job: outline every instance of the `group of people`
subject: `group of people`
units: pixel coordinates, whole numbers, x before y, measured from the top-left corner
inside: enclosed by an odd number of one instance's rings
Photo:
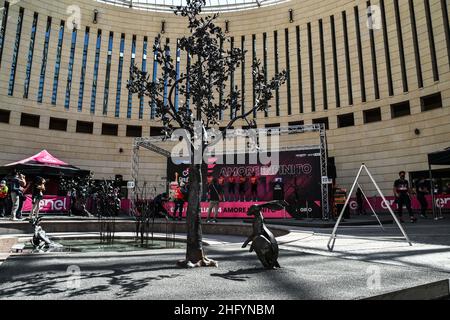
[[[399,171],[399,178],[394,183],[394,189],[393,189],[396,201],[398,207],[397,212],[401,223],[405,221],[402,219],[403,206],[405,206],[408,212],[410,217],[410,221],[414,223],[418,220],[414,215],[411,205],[411,196],[413,193],[409,185],[409,181],[405,179],[406,174],[405,171]],[[421,208],[420,214],[421,218],[426,218],[426,211],[428,207],[428,203],[425,197],[429,192],[429,188],[428,187],[425,178],[420,178],[416,185],[416,190],[417,200],[419,201]]]
[[[218,177],[216,183],[220,187],[221,191],[221,197],[223,201],[227,201],[231,202],[238,201],[258,201],[258,187],[259,179],[254,172],[250,177],[243,175],[237,176],[231,175],[227,177],[222,176],[222,175]],[[207,181],[209,186],[215,178],[212,176],[208,176]],[[250,198],[247,197],[248,187],[250,187]]]
[[[25,194],[31,190],[32,200],[32,208],[31,215],[38,217],[40,206],[40,201],[42,200],[45,189],[46,180],[41,177],[36,177],[32,183],[27,183],[25,175],[16,171],[10,179],[5,179],[0,181],[0,217],[4,217],[9,214],[11,220],[22,220],[22,209],[26,198]]]
[[[399,179],[395,180],[393,187],[393,192],[397,206],[397,214],[399,217],[400,222],[404,223],[403,216],[403,207],[406,207],[412,223],[416,223],[417,219],[414,214],[412,208],[412,202],[411,198],[413,194],[415,194],[420,205],[420,217],[426,220],[427,216],[428,203],[426,196],[430,191],[429,184],[425,178],[421,177],[416,183],[415,188],[415,193],[410,186],[408,180],[405,179],[406,175],[405,171],[399,171]],[[366,213],[364,207],[364,195],[361,189],[359,187],[356,193],[357,209],[357,213],[361,215]]]

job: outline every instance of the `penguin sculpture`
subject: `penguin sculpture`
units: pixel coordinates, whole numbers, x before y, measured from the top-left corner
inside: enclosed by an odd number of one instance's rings
[[[243,244],[241,248],[245,248],[252,241],[249,252],[255,251],[260,261],[266,269],[271,269],[280,268],[278,261],[279,250],[277,241],[275,237],[265,224],[263,216],[261,212],[264,208],[274,211],[281,210],[288,204],[284,201],[274,201],[263,204],[257,205],[252,205],[249,209],[247,213],[248,216],[254,216],[253,225],[253,232]]]

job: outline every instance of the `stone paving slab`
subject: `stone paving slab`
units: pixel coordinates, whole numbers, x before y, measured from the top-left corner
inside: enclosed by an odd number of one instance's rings
[[[334,253],[326,249],[330,231],[290,227],[291,233],[278,239],[280,246],[280,263],[283,269],[267,271],[262,268],[255,254],[240,248],[244,238],[239,236],[205,235],[204,239],[209,245],[205,246],[208,256],[219,261],[219,268],[178,269],[174,262],[184,258],[184,250],[172,249],[119,253],[60,253],[29,255],[25,254],[13,255],[0,267],[0,299],[173,299],[190,300],[215,299],[361,299],[442,280],[448,280],[450,276],[450,222],[428,222],[414,225],[406,223],[404,227],[414,244],[412,248],[401,239],[401,235],[394,225],[382,231],[375,227],[344,227],[339,229]],[[70,266],[78,266],[81,271],[80,287],[76,289],[67,288],[73,282],[66,270]],[[380,286],[373,286],[369,279],[375,274],[379,275]],[[181,238],[186,236],[178,233]]]
[[[262,268],[254,253],[250,253],[234,244],[223,247],[212,246],[207,249],[208,256],[219,261],[219,268],[180,269],[175,266],[175,262],[184,256],[184,250],[156,250],[150,252],[78,254],[13,255],[0,268],[0,299],[155,299],[159,300],[248,299],[256,300],[267,299],[358,299],[441,280],[448,279],[448,274],[438,272],[418,270],[397,266],[357,261],[350,263],[345,259],[281,250],[279,261],[283,269],[275,270],[266,270]],[[70,289],[74,282],[67,270],[69,266],[78,266],[81,271],[80,288]],[[381,276],[380,287],[368,287],[368,276],[375,266]]]

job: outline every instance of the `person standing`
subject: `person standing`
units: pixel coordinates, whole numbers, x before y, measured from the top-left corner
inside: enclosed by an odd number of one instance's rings
[[[166,219],[168,219],[168,215],[169,216],[167,211],[164,207],[164,204],[169,200],[168,195],[166,192],[163,193],[157,196],[153,199],[154,212],[154,216],[157,217],[163,217]]]
[[[182,220],[183,206],[184,208],[185,198],[185,192],[183,192],[184,185],[182,183],[176,188],[174,198],[175,207],[174,212],[174,220]],[[177,211],[178,213],[178,219],[177,216]]]
[[[22,194],[22,188],[20,185],[20,176],[18,172],[17,171],[11,181],[11,192],[10,190],[12,206],[11,209],[11,220],[18,220],[16,216],[20,205],[20,198]]]
[[[2,180],[0,183],[0,217],[4,217],[6,212],[8,197],[8,188],[5,180]]]
[[[358,215],[365,215],[366,213],[364,208],[364,204],[363,193],[361,189],[359,187],[356,192],[357,209]]]
[[[32,210],[31,215],[36,218],[38,217],[40,206],[40,202],[43,198],[43,194],[45,190],[45,184],[46,182],[44,178],[40,177],[36,177],[32,188]]]
[[[278,201],[284,200],[284,185],[282,179],[283,178],[275,178],[275,181],[273,185],[273,200],[280,200]]]
[[[235,176],[231,175],[228,178],[228,201],[234,201],[236,200],[235,195],[236,190],[235,189],[236,184],[236,180]]]
[[[27,184],[26,177],[24,174],[20,174],[19,177],[19,182],[21,189],[20,187],[21,192],[19,197],[20,201],[19,202],[19,206],[16,215],[17,219],[22,219],[22,209],[24,204],[26,200],[27,199],[25,194],[27,193],[29,188],[30,188],[31,184]]]
[[[225,200],[225,193],[224,195],[225,187],[225,177],[222,175],[220,175],[218,179],[218,183],[220,187],[221,193],[221,197],[224,202]]]
[[[255,173],[254,172],[250,178],[251,192],[252,201],[258,201],[258,179]]]
[[[239,201],[244,201],[245,203],[246,199],[245,197],[246,195],[246,188],[247,178],[243,173],[239,178]]]
[[[404,222],[402,218],[402,214],[403,206],[406,206],[410,217],[410,222],[415,223],[417,219],[414,215],[411,207],[411,203],[409,183],[405,178],[405,171],[399,171],[399,178],[394,183],[394,193],[398,207],[397,213],[398,213],[401,222]]]
[[[426,199],[426,195],[428,194],[429,190],[426,181],[422,176],[418,182],[417,181],[416,189],[417,199],[419,202],[421,207],[420,216],[420,217],[425,219],[427,218],[426,213],[426,211],[428,207],[428,203]]]
[[[217,223],[217,216],[219,208],[219,203],[221,200],[221,194],[220,187],[215,178],[212,183],[208,185],[209,200],[209,204],[207,218],[206,223],[207,223],[211,222],[210,217],[212,210],[214,213],[214,217],[213,222]]]

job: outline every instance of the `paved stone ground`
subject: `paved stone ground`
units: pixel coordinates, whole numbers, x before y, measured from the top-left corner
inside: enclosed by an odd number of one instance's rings
[[[296,228],[289,234],[278,239],[282,248],[290,250],[340,258],[397,265],[413,268],[421,268],[450,273],[450,219],[436,221],[431,220],[420,220],[417,224],[405,223],[403,226],[413,245],[409,246],[403,237],[398,227],[394,224],[386,225],[384,231],[378,226],[342,227],[338,229],[335,245],[333,253],[328,251],[327,246],[332,229],[316,229]]]
[[[30,255],[12,255],[0,268],[0,299],[160,299],[164,300],[243,299],[358,299],[450,278],[450,219],[439,221],[421,221],[417,224],[406,223],[404,227],[414,244],[412,248],[401,239],[399,230],[393,225],[389,225],[384,232],[378,227],[344,227],[339,230],[334,252],[330,253],[325,247],[331,230],[318,229],[292,228],[291,234],[278,239],[281,248],[279,261],[283,269],[267,271],[262,268],[255,254],[239,247],[245,238],[226,236],[205,236],[205,240],[212,245],[205,247],[209,257],[219,261],[219,268],[181,269],[176,267],[174,263],[185,255],[183,250],[161,250],[120,253],[61,253]],[[72,265],[78,266],[81,271],[80,287],[76,289],[67,288],[72,282],[66,268]],[[380,288],[368,287],[368,279],[376,271],[380,276]]]

